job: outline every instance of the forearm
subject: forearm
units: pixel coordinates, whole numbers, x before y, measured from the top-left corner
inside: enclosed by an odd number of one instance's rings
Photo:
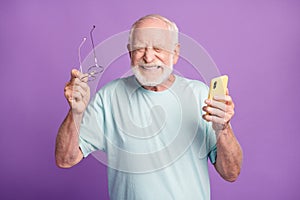
[[[232,182],[236,180],[240,173],[242,162],[242,158],[243,156],[241,147],[235,137],[230,125],[228,125],[228,127],[223,130],[219,131],[217,134],[217,159],[215,165],[216,169],[221,176],[226,180]]]
[[[79,128],[82,117],[82,115],[75,115],[70,111],[69,111],[65,119],[61,125],[59,129],[58,134],[56,140],[56,147],[55,151],[56,163],[59,167],[66,168],[71,167],[79,162],[83,157],[82,153],[79,148]]]

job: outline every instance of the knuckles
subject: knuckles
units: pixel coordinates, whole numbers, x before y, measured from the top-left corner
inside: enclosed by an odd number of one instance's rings
[[[207,105],[202,107],[203,111],[205,111],[210,114],[212,115],[208,115],[206,114],[202,116],[205,120],[210,121],[212,121],[215,126],[222,125],[220,126],[225,126],[231,119],[235,113],[234,109],[235,107],[235,105],[231,97],[232,96],[227,95],[223,97],[225,98],[219,99],[215,99],[209,102],[207,102]],[[216,114],[217,109],[222,112],[218,112],[218,117]]]

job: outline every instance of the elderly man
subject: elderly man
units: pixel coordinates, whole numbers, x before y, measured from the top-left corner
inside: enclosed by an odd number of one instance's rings
[[[114,200],[127,199],[159,199],[163,200],[174,199],[210,199],[210,193],[207,158],[211,161],[220,175],[226,180],[231,182],[236,180],[240,172],[242,160],[242,151],[229,122],[234,113],[234,104],[228,92],[225,96],[217,96],[210,100],[206,99],[208,95],[208,87],[199,81],[187,79],[172,73],[174,64],[176,64],[179,56],[178,29],[174,23],[159,15],[147,15],[134,23],[130,32],[128,48],[134,75],[113,81],[99,90],[90,102],[90,94],[85,75],[76,70],[72,70],[71,77],[65,88],[65,95],[70,105],[70,109],[58,132],[56,146],[56,162],[59,167],[66,168],[74,166],[91,153],[98,150],[104,151],[107,157],[109,190],[110,198]]]

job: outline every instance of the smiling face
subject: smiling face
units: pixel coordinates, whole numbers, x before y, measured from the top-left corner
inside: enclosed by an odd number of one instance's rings
[[[158,19],[145,19],[138,23],[132,33],[131,41],[130,41],[128,46],[130,53],[132,70],[140,84],[144,86],[156,86],[161,84],[169,78],[173,70],[173,65],[178,61],[178,55],[179,47],[176,43],[175,38],[175,34],[178,34],[174,31],[170,31],[166,23]]]

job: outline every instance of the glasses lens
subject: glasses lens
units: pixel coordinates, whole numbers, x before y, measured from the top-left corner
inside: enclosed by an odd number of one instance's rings
[[[87,72],[89,75],[89,81],[95,80],[100,73],[103,72],[103,67],[98,65],[94,65],[90,67],[89,67]]]

